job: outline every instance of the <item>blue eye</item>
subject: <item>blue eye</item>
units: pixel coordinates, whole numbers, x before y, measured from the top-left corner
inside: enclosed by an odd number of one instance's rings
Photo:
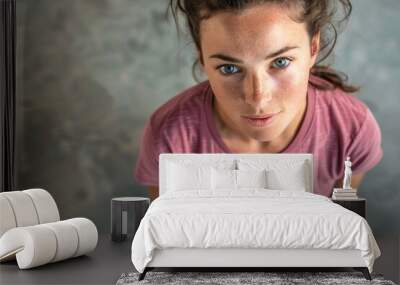
[[[291,62],[292,61],[288,58],[282,57],[283,58],[279,58],[274,61],[272,65],[273,65],[274,68],[282,69],[287,67]]]
[[[225,64],[227,65],[223,65],[219,67],[218,68],[223,75],[229,75],[237,73],[239,70],[239,68],[234,65],[230,64]]]

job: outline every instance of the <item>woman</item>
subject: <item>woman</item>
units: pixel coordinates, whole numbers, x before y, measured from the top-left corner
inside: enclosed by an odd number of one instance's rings
[[[382,159],[381,136],[379,126],[367,106],[353,95],[359,89],[346,83],[342,75],[330,68],[320,64],[333,50],[337,35],[333,20],[339,7],[344,13],[343,22],[352,13],[350,0],[333,1],[324,0],[171,0],[170,6],[176,21],[179,13],[183,13],[186,18],[190,32],[198,53],[198,62],[208,79],[178,94],[156,110],[148,121],[141,139],[140,152],[134,175],[139,183],[150,186],[149,193],[152,200],[158,196],[158,154],[166,153],[312,153],[314,157],[314,193],[330,197],[334,186],[341,187],[344,171],[344,162],[347,156],[351,157],[353,172],[351,186],[357,188],[366,172],[373,168]]]

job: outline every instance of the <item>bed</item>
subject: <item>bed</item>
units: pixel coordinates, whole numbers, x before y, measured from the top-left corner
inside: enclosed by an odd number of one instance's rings
[[[370,280],[374,262],[380,255],[380,251],[369,226],[364,218],[332,202],[329,198],[313,193],[313,154],[161,154],[159,160],[159,197],[153,201],[141,222],[133,240],[131,255],[133,264],[140,274],[139,280],[143,279],[147,271],[157,268],[221,268],[235,268],[241,271],[251,268],[292,267],[350,267],[362,271],[366,279]]]

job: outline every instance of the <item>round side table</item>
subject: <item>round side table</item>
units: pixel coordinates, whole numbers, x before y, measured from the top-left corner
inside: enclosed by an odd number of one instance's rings
[[[150,199],[145,197],[116,197],[111,200],[111,237],[112,241],[123,241],[129,238],[134,236],[139,226],[141,220],[145,214],[150,204]]]

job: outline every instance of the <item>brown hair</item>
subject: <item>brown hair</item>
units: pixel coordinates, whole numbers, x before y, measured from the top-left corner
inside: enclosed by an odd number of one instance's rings
[[[218,12],[225,11],[239,11],[253,5],[268,3],[273,3],[290,7],[294,5],[298,8],[300,6],[302,11],[296,20],[297,21],[306,23],[308,32],[311,38],[319,32],[320,34],[320,52],[318,60],[311,70],[312,74],[328,81],[330,85],[313,83],[320,89],[326,90],[327,89],[339,88],[346,92],[356,92],[360,88],[346,83],[348,79],[346,74],[335,70],[328,64],[323,65],[321,64],[332,52],[338,39],[338,30],[341,24],[347,22],[352,10],[352,5],[350,0],[170,0],[169,6],[176,24],[179,32],[178,15],[180,11],[185,16],[191,36],[198,50],[201,51],[200,46],[200,22]],[[193,74],[196,80],[195,71],[198,64],[201,59],[197,58],[193,64]],[[341,18],[335,19],[335,16],[341,6],[343,14]]]

